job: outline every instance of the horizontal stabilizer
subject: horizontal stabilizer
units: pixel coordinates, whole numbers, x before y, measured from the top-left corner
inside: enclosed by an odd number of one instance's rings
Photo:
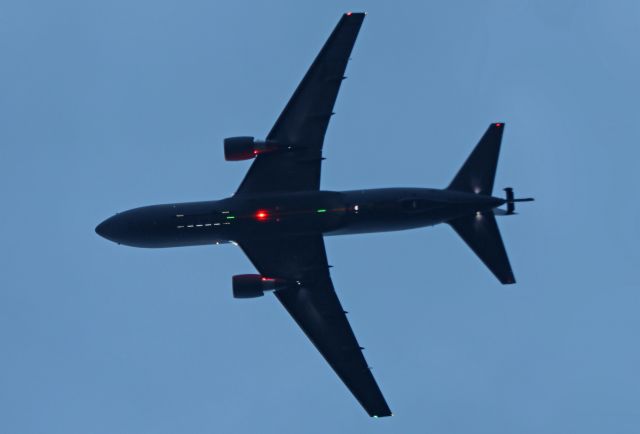
[[[479,194],[488,195],[492,194],[500,147],[504,128],[504,123],[493,123],[489,127],[474,149],[458,172],[448,187],[448,189]]]
[[[450,225],[498,279],[502,284],[514,284],[515,280],[509,261],[493,212],[489,211],[488,212],[478,213],[462,217],[449,221]]]

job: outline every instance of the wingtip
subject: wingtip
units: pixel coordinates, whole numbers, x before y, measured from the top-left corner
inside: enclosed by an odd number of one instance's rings
[[[515,276],[511,275],[501,279],[501,283],[504,285],[509,285],[516,284]]]
[[[353,17],[361,16],[365,16],[368,14],[365,12],[355,12],[349,11],[344,14],[345,17],[350,17],[355,16]]]

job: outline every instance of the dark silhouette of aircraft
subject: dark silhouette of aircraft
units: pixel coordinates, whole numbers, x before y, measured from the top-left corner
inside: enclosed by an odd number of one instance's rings
[[[411,229],[448,222],[502,284],[513,284],[515,280],[494,216],[514,214],[515,202],[533,199],[515,199],[511,188],[506,188],[506,198],[493,197],[492,193],[500,145],[504,129],[504,123],[492,123],[448,187],[444,189],[412,188],[392,188],[336,192],[319,190],[323,141],[349,57],[365,15],[361,13],[346,13],[342,17],[264,141],[250,137],[233,137],[224,140],[225,157],[228,161],[255,159],[235,195],[223,200],[148,206],[125,211],[107,219],[96,227],[97,234],[119,244],[151,248],[233,243],[240,246],[260,274],[235,275],[232,281],[233,295],[237,298],[262,297],[266,291],[272,291],[371,417],[390,416],[391,412],[368,366],[332,284],[324,245],[323,236]]]

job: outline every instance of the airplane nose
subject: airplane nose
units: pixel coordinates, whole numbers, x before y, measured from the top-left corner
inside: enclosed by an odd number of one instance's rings
[[[103,221],[103,222],[96,226],[95,231],[98,235],[104,238],[106,238],[107,229],[106,226],[106,221]]]
[[[143,207],[122,212],[108,218],[102,222],[95,228],[95,232],[100,236],[110,241],[121,244],[140,247],[150,244],[158,234],[159,228],[162,229],[156,222],[157,217],[154,217],[155,208],[147,207]]]
[[[107,219],[102,222],[95,228],[95,232],[102,237],[111,241],[117,242],[123,235],[122,231],[123,227],[121,220],[117,214]]]
[[[95,227],[95,232],[100,236],[115,243],[138,247],[144,247],[155,246],[164,235],[167,227],[171,227],[170,220],[167,216],[171,213],[175,212],[172,206],[159,205],[161,206],[142,207],[128,210],[117,214],[105,220]]]

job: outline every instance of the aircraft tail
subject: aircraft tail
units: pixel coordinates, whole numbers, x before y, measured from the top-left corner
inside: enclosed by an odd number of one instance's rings
[[[495,218],[494,212],[490,210],[460,217],[448,222],[458,234],[498,279],[503,284],[515,284],[515,279]],[[490,196],[492,192],[501,142],[505,123],[493,123],[489,127],[450,184],[447,189]],[[513,197],[511,197],[511,205],[513,205]]]
[[[488,195],[492,194],[493,187],[499,153],[504,127],[504,123],[493,123],[489,127],[450,184],[447,189],[466,192],[472,192],[477,194]]]

